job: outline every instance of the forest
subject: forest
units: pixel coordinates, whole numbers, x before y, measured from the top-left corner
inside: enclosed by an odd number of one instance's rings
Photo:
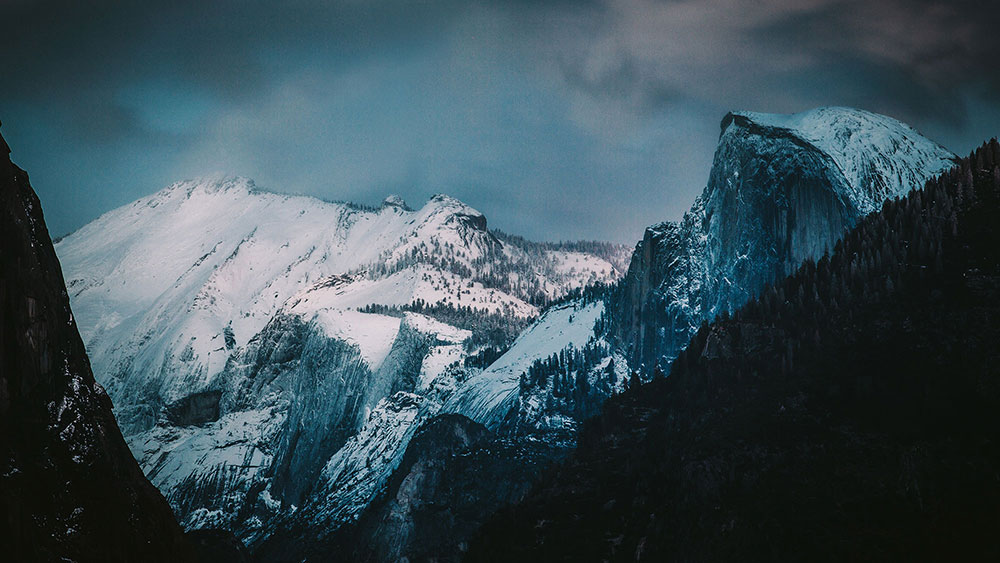
[[[1000,556],[1000,378],[1000,230],[1000,146],[994,138],[963,160],[959,166],[903,197],[888,202],[845,235],[830,255],[812,261],[732,314],[703,325],[665,376],[612,397],[582,431],[577,450],[568,461],[549,470],[524,501],[499,513],[472,544],[469,561],[598,559],[635,561],[690,560],[997,560]]]

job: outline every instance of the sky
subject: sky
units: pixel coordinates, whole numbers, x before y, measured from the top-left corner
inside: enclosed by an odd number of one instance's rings
[[[417,208],[436,192],[453,195],[486,214],[492,227],[539,240],[596,239],[635,244],[648,224],[679,218],[706,185],[722,117],[731,109],[787,113],[828,105],[853,106],[897,117],[960,155],[1000,132],[1000,4],[988,1],[868,0],[539,0],[462,2],[445,0],[142,1],[0,0],[0,120],[15,163],[28,171],[54,236],[68,233],[104,213],[182,179],[231,175],[251,177],[263,189],[373,205],[395,193]]]

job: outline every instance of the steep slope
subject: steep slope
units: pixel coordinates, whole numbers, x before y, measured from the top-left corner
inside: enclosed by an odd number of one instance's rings
[[[590,284],[616,279],[623,248],[599,243],[544,244],[488,231],[484,215],[447,196],[436,196],[417,211],[392,196],[378,209],[261,192],[245,179],[181,183],[105,215],[59,242],[73,299],[98,378],[106,384],[133,451],[149,478],[165,494],[186,529],[217,528],[232,530],[249,542],[258,542],[272,530],[274,519],[305,511],[317,524],[332,529],[356,517],[392,472],[417,426],[438,412],[450,394],[478,368],[464,366],[467,356],[504,347],[538,313],[540,305]]]
[[[593,339],[595,325],[603,310],[603,302],[584,303],[574,301],[550,308],[512,344],[510,349],[483,371],[470,378],[469,382],[456,392],[445,406],[445,410],[462,414],[496,431],[515,408],[519,396],[521,376],[529,370],[535,361],[547,358],[569,347],[581,348]]]
[[[728,116],[710,187],[681,222],[651,228],[636,254],[628,281],[609,295],[599,290],[548,310],[484,371],[471,374],[446,403],[443,411],[459,413],[485,425],[499,436],[475,449],[491,466],[516,477],[518,485],[526,487],[538,476],[537,466],[529,467],[517,448],[545,446],[548,460],[558,459],[574,447],[581,422],[599,411],[605,399],[670,371],[666,363],[656,367],[660,354],[622,356],[613,330],[622,326],[619,307],[623,293],[644,296],[675,296],[672,326],[666,326],[662,316],[652,315],[637,330],[649,332],[651,342],[675,351],[684,348],[694,328],[715,309],[725,310],[746,298],[737,282],[751,288],[777,278],[812,253],[821,254],[848,227],[891,193],[901,193],[950,161],[947,152],[892,119],[836,107],[796,116],[754,116],[755,124],[734,115]],[[420,529],[421,511],[411,507],[451,505],[458,498],[486,498],[496,488],[492,481],[481,482],[458,473],[462,463],[445,459],[433,462],[451,469],[436,474],[426,491],[405,490],[408,500],[402,508],[393,500],[371,503],[355,526],[340,530],[337,550],[385,560],[390,556],[458,558],[475,527],[459,526]],[[309,541],[308,526],[300,522],[291,524],[282,535],[298,539],[285,544],[284,552],[319,554],[323,548]],[[518,500],[519,492],[504,488],[501,501],[485,502],[479,512],[465,511],[464,519],[481,523],[497,506]],[[437,551],[421,548],[423,532],[447,538]],[[401,465],[392,480],[409,479],[405,465]],[[738,246],[745,249],[744,255],[734,258],[729,251]],[[647,278],[635,276],[637,260]],[[264,546],[267,554],[277,549],[274,543]],[[752,262],[758,270],[743,268]],[[735,181],[743,174],[745,185]]]
[[[746,112],[729,113],[722,121],[722,131],[706,189],[682,220],[651,226],[635,249],[629,270],[611,304],[611,331],[616,342],[627,351],[632,367],[665,365],[676,356],[702,322],[738,307],[770,283],[793,271],[806,258],[819,258],[849,228],[888,199],[897,197],[953,165],[954,155],[895,119],[849,108],[822,108],[794,115],[775,115]]]
[[[572,461],[547,475],[523,503],[502,513],[472,546],[468,561],[550,560],[681,561],[755,560],[993,560],[1000,556],[997,524],[1000,520],[1000,382],[997,316],[1000,312],[1000,146],[995,139],[946,175],[861,221],[828,258],[809,263],[735,313],[699,330],[666,377],[607,401],[602,415],[588,423]]]
[[[529,489],[540,469],[561,458],[575,443],[576,425],[615,392],[621,390],[625,379],[606,358],[608,352],[593,337],[595,323],[604,308],[593,296],[551,306],[487,369],[469,374],[455,367],[440,374],[415,393],[401,391],[377,404],[363,427],[326,463],[319,488],[297,511],[272,518],[268,527],[251,538],[258,561],[327,560],[330,553],[351,553],[349,560],[396,560],[400,558],[458,560],[475,530],[502,506],[517,501]],[[564,367],[544,383],[526,381],[526,373],[533,373],[538,359],[563,356],[578,349],[601,350],[600,361],[593,366],[582,360]],[[572,381],[576,394],[560,393],[559,381]],[[485,427],[454,411],[474,416],[490,427]],[[472,440],[458,439],[470,433],[478,437]]]
[[[664,373],[670,360],[685,346],[701,322],[738,306],[769,282],[780,278],[809,257],[820,257],[844,231],[886,199],[902,194],[953,162],[950,153],[903,124],[886,117],[848,108],[824,108],[789,116],[742,112],[726,115],[708,187],[680,222],[651,226],[636,249],[626,277],[609,294],[551,310],[520,336],[508,352],[482,372],[475,374],[449,401],[444,410],[463,414],[499,433],[546,434],[571,446],[579,422],[594,413],[604,399],[632,383]]]
[[[109,397],[95,381],[69,303],[61,271],[36,196],[29,183],[27,174],[10,162],[4,140],[0,137],[0,214],[0,437],[0,541],[6,561],[192,561],[194,556],[162,495],[143,477],[113,418]]]
[[[533,257],[513,244],[504,244],[486,229],[486,219],[480,213],[447,196],[435,196],[421,209],[413,212],[392,198],[379,209],[259,192],[248,179],[180,183],[107,214],[60,241],[56,248],[65,263],[68,285],[96,371],[118,406],[120,419],[127,433],[148,429],[158,419],[160,410],[209,385],[225,366],[234,348],[247,344],[289,300],[316,286],[339,285],[323,308],[355,309],[371,303],[405,308],[418,301],[428,305],[469,308],[521,319],[537,314],[536,304],[592,282],[614,280],[618,274],[611,263],[592,255],[554,250]],[[575,264],[572,273],[565,269],[566,260]]]
[[[659,246],[644,243],[646,251],[667,248],[667,253],[636,254],[655,278],[639,285],[641,295],[670,292],[699,307],[702,285],[720,300],[737,299],[721,291],[716,283],[726,259],[709,260],[708,237],[721,237],[721,232],[709,235],[704,226],[730,231],[730,239],[770,244],[788,224],[796,225],[786,263],[748,282],[763,284],[762,278],[777,279],[779,270],[799,263],[795,253],[822,253],[825,246],[809,243],[810,238],[830,244],[863,213],[871,210],[871,201],[828,195],[838,190],[848,194],[850,185],[867,185],[872,198],[909,190],[905,183],[926,177],[928,163],[949,154],[892,119],[840,108],[783,118],[802,121],[800,136],[807,136],[839,160],[796,137],[774,131],[748,136],[732,130],[719,146],[726,149],[716,162],[752,161],[745,169],[758,168],[758,177],[750,179],[737,197],[702,196],[680,224],[665,224],[647,233]],[[547,460],[559,459],[575,445],[581,422],[599,411],[605,399],[647,380],[665,376],[668,365],[642,367],[643,357],[624,358],[608,336],[619,320],[615,306],[621,302],[621,288],[609,296],[600,290],[546,311],[506,352],[481,372],[472,374],[445,405],[444,411],[458,412],[484,424],[500,436],[463,455],[483,457],[494,470],[517,476],[517,484],[526,487],[537,478],[540,463],[529,467],[517,448],[547,447]],[[446,455],[433,462],[447,469],[437,472],[425,492],[406,488],[404,505],[392,499],[371,504],[354,527],[340,530],[336,551],[384,560],[397,556],[451,560],[460,557],[475,527],[446,525],[447,515],[432,530],[421,528],[421,514],[466,498],[487,498],[495,487],[493,480],[479,481],[461,473],[464,463]],[[684,348],[698,319],[681,318],[683,328],[670,335],[659,317],[638,328],[649,331],[678,351]],[[463,519],[481,523],[499,505],[517,501],[521,492],[503,488],[502,501],[484,502],[480,512],[465,511]],[[300,527],[293,544],[305,550],[300,552],[286,543],[287,553],[321,553]],[[785,217],[786,226],[769,231],[759,227],[787,210],[791,206],[792,218]],[[854,173],[850,184],[834,172],[855,162],[853,170],[868,170],[865,179]],[[445,538],[437,550],[419,547],[428,540],[422,533]],[[390,482],[410,479],[406,465],[401,465]],[[779,169],[771,169],[753,160],[766,158]],[[792,205],[787,198],[773,199],[776,192],[801,201]],[[706,200],[715,220],[706,221]],[[812,172],[802,171],[803,162],[811,166]],[[768,257],[754,259],[766,266]],[[821,132],[838,142],[828,142]],[[425,455],[430,464],[433,451]]]
[[[430,419],[416,432],[392,476],[354,524],[336,529],[326,528],[305,522],[283,527],[258,548],[254,556],[260,561],[327,561],[333,558],[346,561],[459,561],[468,547],[468,541],[496,510],[522,498],[528,491],[536,474],[561,456],[560,449],[543,441],[505,440],[462,415],[444,414]]]
[[[617,276],[613,266],[602,259],[577,253],[578,270],[571,275],[562,271],[563,252],[530,262],[516,246],[503,244],[487,230],[485,217],[454,199],[438,195],[419,211],[410,211],[392,201],[375,210],[257,191],[249,180],[180,183],[107,214],[62,240],[56,247],[66,267],[68,285],[96,371],[118,406],[119,417],[127,433],[152,427],[159,410],[207,386],[224,367],[234,347],[246,345],[290,298],[314,285],[333,282],[345,284],[342,308],[354,308],[373,303],[406,307],[416,300],[455,307],[466,306],[522,319],[538,313],[532,302],[552,297],[592,281],[607,281]],[[477,279],[498,278],[490,289]]]

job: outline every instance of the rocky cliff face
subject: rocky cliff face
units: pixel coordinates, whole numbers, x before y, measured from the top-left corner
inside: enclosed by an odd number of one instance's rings
[[[165,495],[186,529],[218,528],[234,531],[251,545],[264,539],[278,517],[307,512],[315,526],[331,530],[356,518],[388,478],[417,427],[440,410],[446,399],[481,367],[466,367],[463,359],[489,348],[506,346],[521,327],[528,325],[543,303],[590,283],[617,279],[622,248],[601,243],[561,244],[534,243],[488,229],[484,215],[451,197],[437,195],[416,211],[394,196],[376,208],[261,192],[245,178],[180,183],[109,213],[62,240],[57,248],[66,264],[68,284],[98,379],[107,386],[132,451],[149,478]]]
[[[896,121],[854,110],[832,108],[795,116],[732,114],[726,118],[709,187],[680,222],[651,227],[636,250],[626,281],[605,301],[584,299],[549,309],[498,360],[457,389],[443,409],[467,415],[516,446],[545,445],[552,460],[573,449],[582,420],[599,411],[601,402],[627,388],[669,371],[668,362],[655,370],[656,358],[684,349],[701,321],[742,304],[760,288],[792,271],[806,258],[823,254],[847,229],[886,198],[918,186],[935,171],[950,164],[950,154]],[[355,526],[341,533],[363,537],[353,546],[378,546],[354,555],[384,560],[401,557],[451,557],[451,547],[425,552],[415,546],[431,537],[459,537],[468,542],[472,528],[420,529],[410,511],[412,496],[399,504],[372,504]],[[449,503],[453,490],[476,499],[496,487],[493,481],[486,483],[450,475],[444,488],[435,480],[420,497],[419,504]],[[640,303],[633,337],[642,345],[624,350],[632,356],[626,359],[603,338],[609,328],[622,329],[621,302]],[[535,474],[518,454],[506,451],[491,460],[524,486]],[[480,512],[465,514],[468,520],[482,522],[497,505],[485,502]],[[629,365],[638,370],[644,361],[648,364],[642,376],[630,374]],[[373,512],[387,510],[372,529]]]
[[[194,557],[163,497],[145,478],[130,453],[114,419],[110,399],[93,376],[70,306],[60,267],[43,219],[41,207],[25,172],[11,163],[5,149],[0,156],[0,437],[0,541],[5,559],[13,561],[190,561]]]
[[[363,562],[400,561],[461,561],[475,532],[500,508],[519,501],[529,490],[540,471],[563,454],[561,449],[543,441],[522,441],[501,438],[483,426],[461,415],[447,414],[432,418],[417,431],[385,487],[367,507],[353,524],[334,530],[317,527],[308,513],[290,518],[259,547],[255,555],[260,561],[327,561],[334,553],[344,560]]]
[[[892,118],[848,108],[822,108],[795,115],[773,115],[745,112],[729,113],[721,123],[722,131],[706,189],[682,220],[651,226],[635,249],[630,267],[612,304],[612,334],[626,352],[634,368],[644,364],[650,372],[655,364],[670,362],[702,322],[740,306],[764,287],[794,270],[806,258],[819,258],[859,218],[878,209],[885,200],[905,194],[954,164],[954,155]]]
[[[1000,555],[997,527],[1000,516],[1000,352],[998,348],[1000,299],[1000,144],[993,140],[944,176],[860,221],[827,258],[809,262],[737,311],[700,329],[671,367],[670,375],[606,401],[601,415],[587,422],[572,458],[547,473],[522,503],[504,511],[471,544],[465,561],[891,561],[996,560]]]

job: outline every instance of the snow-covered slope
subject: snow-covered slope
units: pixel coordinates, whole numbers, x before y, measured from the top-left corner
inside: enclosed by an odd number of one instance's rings
[[[707,187],[681,221],[650,226],[635,251],[629,269],[612,306],[613,333],[635,367],[669,362],[686,343],[702,321],[739,307],[768,283],[781,278],[809,258],[819,258],[859,218],[879,208],[884,200],[904,194],[954,165],[954,154],[895,119],[852,108],[826,107],[790,116],[733,111],[722,120],[721,133]]]
[[[734,121],[741,118],[763,128],[785,129],[791,135],[814,146],[832,159],[847,185],[846,195],[861,214],[868,214],[880,208],[883,201],[906,193],[914,187],[921,187],[929,175],[954,166],[955,155],[938,144],[926,138],[909,126],[892,118],[853,108],[839,107],[824,107],[800,113],[787,115],[750,112],[735,112],[731,114]]]
[[[321,308],[354,309],[373,303],[406,307],[418,299],[426,303],[488,310],[526,319],[537,314],[536,302],[590,282],[615,280],[619,272],[603,258],[557,251],[547,260],[532,259],[517,246],[501,243],[486,227],[486,217],[451,197],[435,196],[422,209],[411,211],[394,199],[375,209],[258,191],[248,179],[180,183],[108,213],[58,243],[72,300],[98,377],[114,399],[125,432],[148,429],[157,418],[157,410],[209,385],[224,367],[234,348],[247,344],[288,300],[321,284],[339,285],[340,291],[325,293]],[[313,291],[294,310],[306,315]]]
[[[593,243],[570,245],[535,243],[488,230],[484,215],[451,197],[436,196],[416,211],[394,196],[377,209],[259,191],[247,179],[182,182],[104,215],[58,244],[71,299],[98,379],[107,387],[134,455],[188,528],[217,527],[231,529],[250,541],[267,533],[270,520],[307,504],[332,527],[357,515],[388,475],[416,426],[436,412],[476,369],[464,368],[464,359],[484,346],[504,346],[503,337],[537,316],[541,304],[589,284],[616,280],[623,248]]]
[[[604,310],[604,303],[597,302],[584,305],[575,301],[550,308],[530,327],[521,334],[506,353],[480,373],[473,376],[451,399],[445,406],[446,411],[462,414],[492,430],[496,430],[515,406],[518,396],[520,376],[528,371],[536,360],[545,359],[571,346],[581,348],[593,338],[595,324]]]

